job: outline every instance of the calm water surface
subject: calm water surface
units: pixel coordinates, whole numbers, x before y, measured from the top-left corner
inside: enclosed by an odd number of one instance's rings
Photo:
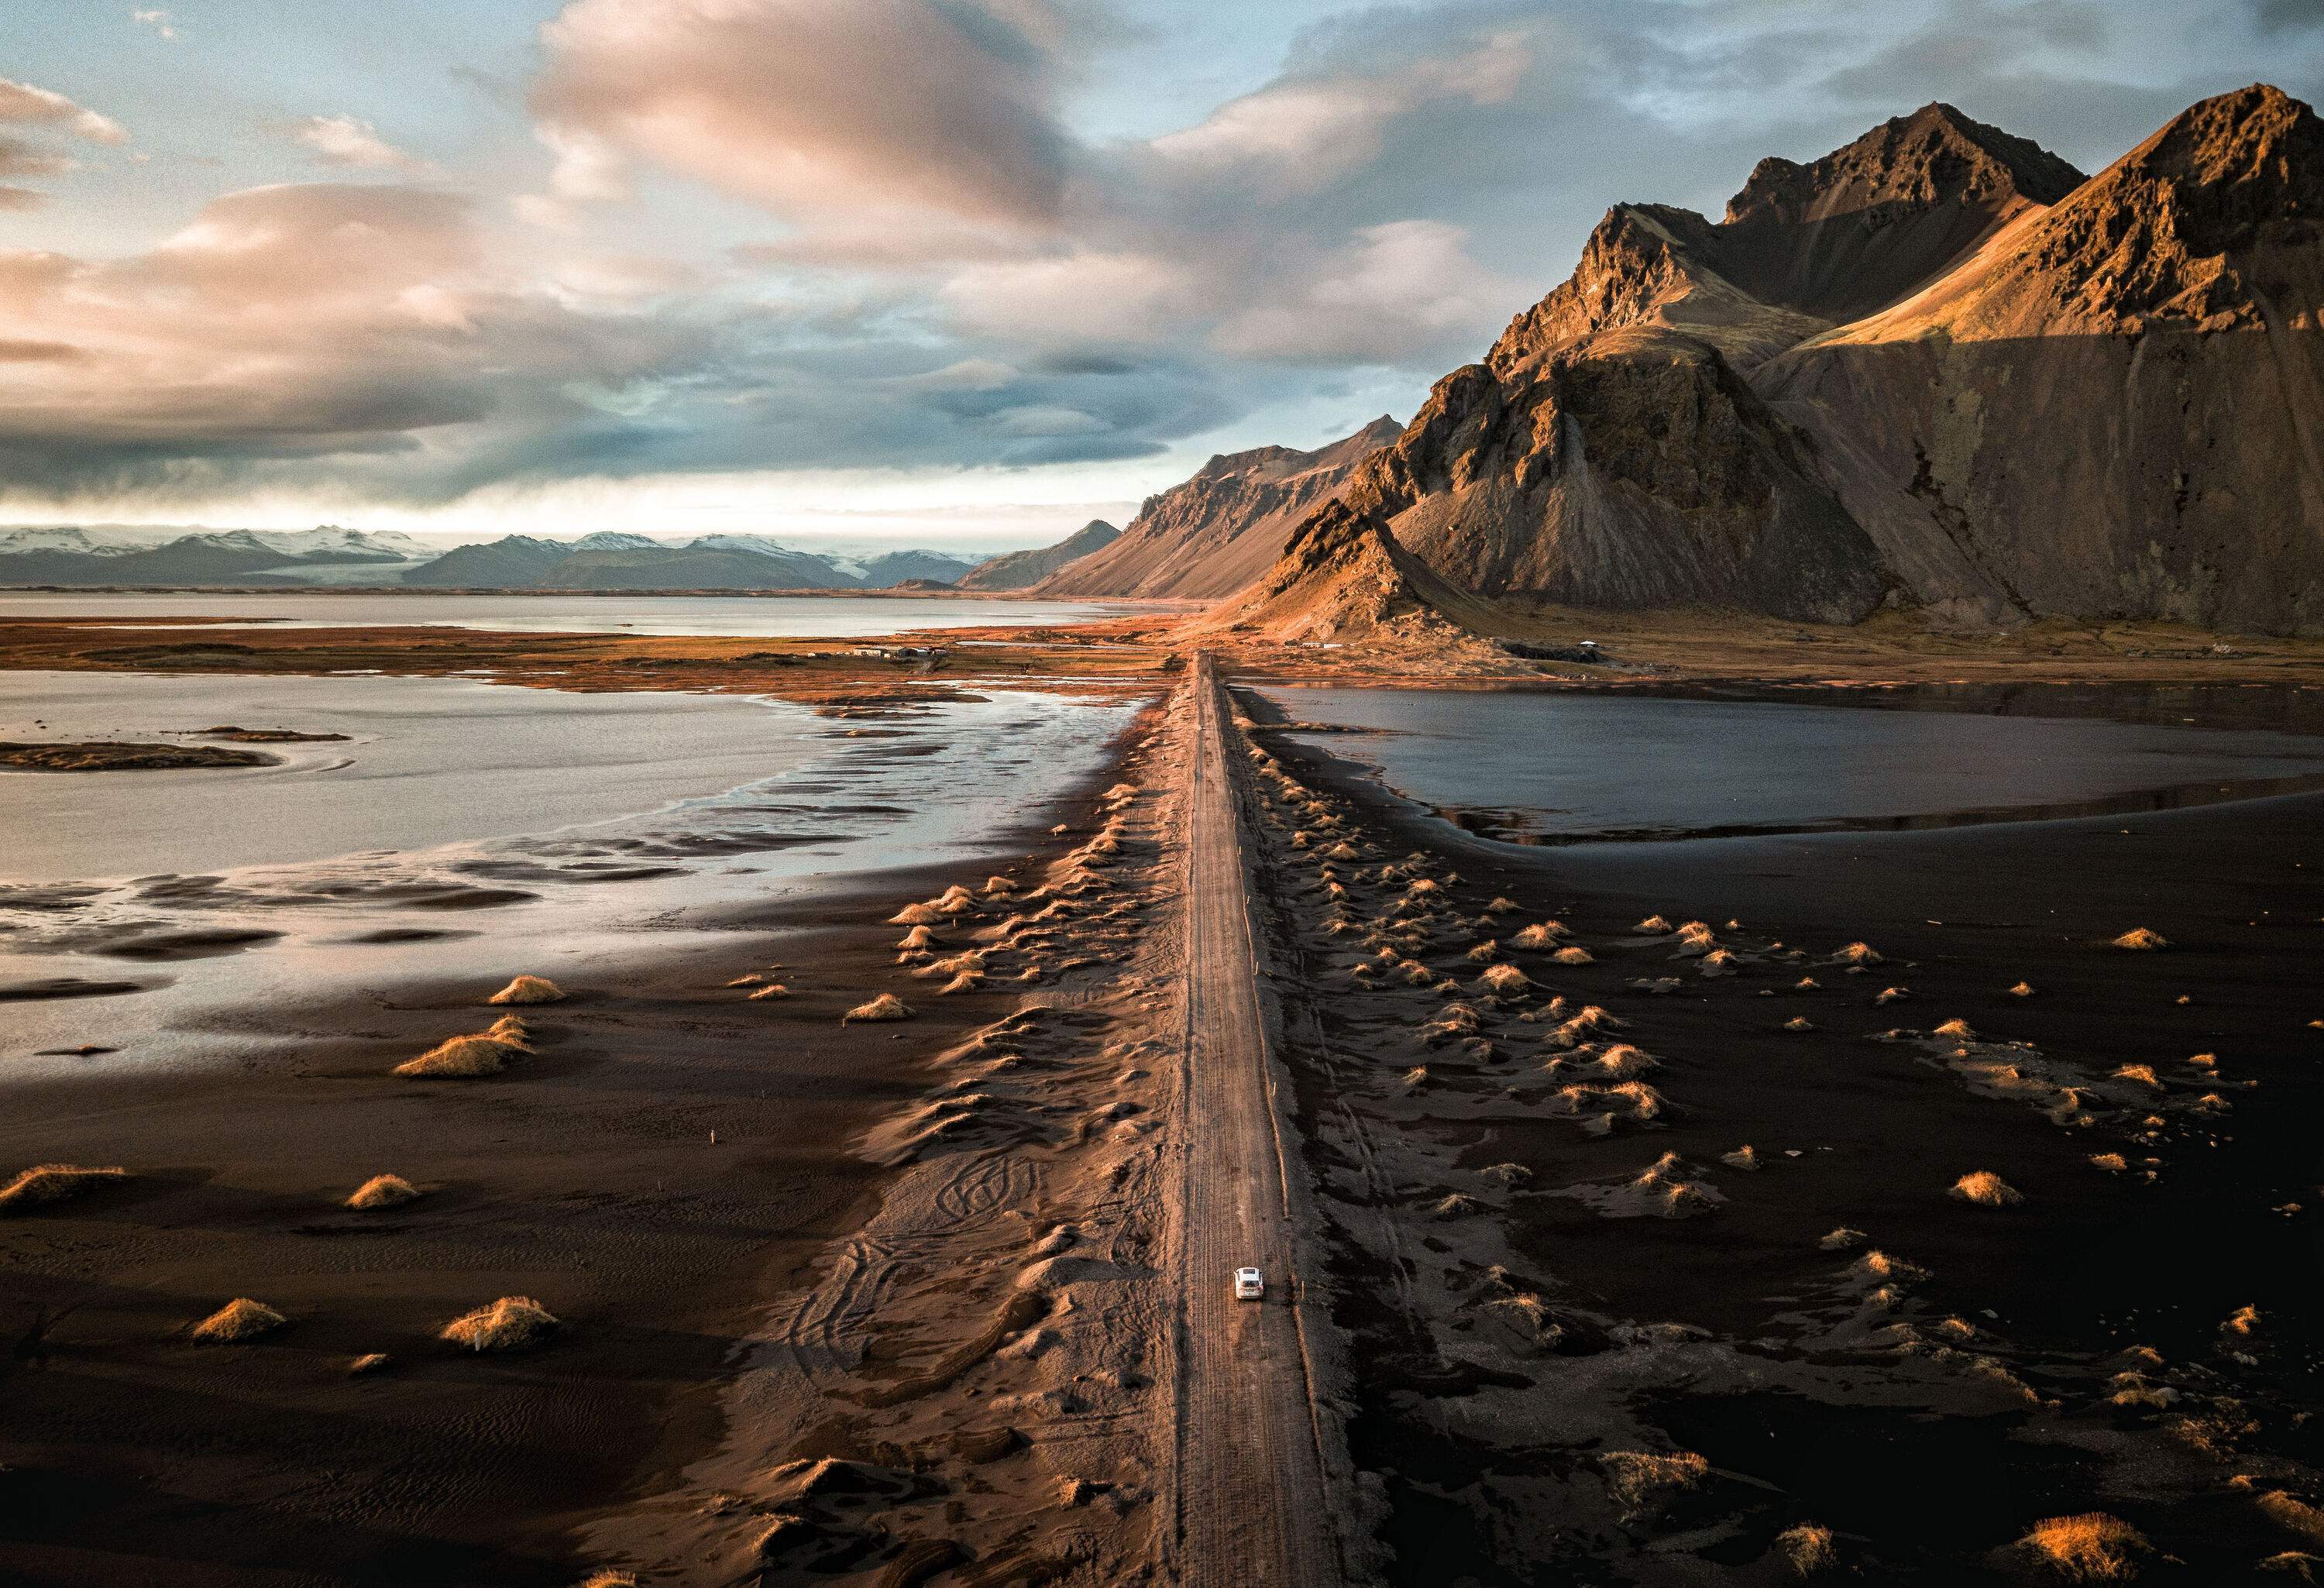
[[[1138,703],[991,689],[982,699],[911,704],[833,718],[785,702],[675,693],[572,695],[446,679],[285,679],[0,672],[0,737],[156,739],[217,724],[348,734],[347,743],[263,746],[285,762],[256,771],[0,774],[0,1080],[70,1067],[227,1063],[271,1049],[235,1011],[354,993],[386,998],[415,982],[503,977],[518,968],[586,984],[595,965],[714,941],[736,907],[847,885],[868,872],[937,862],[979,863],[1040,803],[1095,770]],[[120,1050],[91,1057],[65,1051],[90,1042]]]
[[[515,632],[626,632],[650,635],[834,638],[881,635],[916,630],[1003,625],[1046,626],[1087,622],[1141,610],[1134,605],[1049,601],[843,596],[654,596],[619,592],[603,595],[346,594],[302,590],[264,594],[0,592],[0,617],[108,616],[131,623],[165,618],[232,619],[296,627],[433,625]]]
[[[2214,728],[2066,716],[1982,715],[1956,695],[1918,710],[1893,694],[1877,708],[1780,701],[1681,699],[1623,694],[1456,692],[1314,688],[1260,691],[1290,718],[1366,731],[1306,735],[1308,741],[1373,767],[1396,791],[1488,835],[1536,842],[1950,824],[2177,805],[2324,781],[2324,738],[2266,728]],[[2011,709],[2030,711],[2021,692]]]

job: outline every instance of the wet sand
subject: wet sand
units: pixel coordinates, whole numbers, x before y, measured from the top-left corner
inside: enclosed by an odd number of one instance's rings
[[[1849,1570],[1939,1583],[2039,1576],[2015,1540],[2043,1518],[2103,1510],[2138,1528],[2153,1580],[2230,1581],[2302,1541],[2298,1509],[2324,1495],[2316,1353],[2315,953],[2324,946],[2324,795],[2021,826],[1527,849],[1489,843],[1387,795],[1351,764],[1263,732],[1260,905],[1329,1270],[1303,1276],[1347,1334],[1346,1382],[1325,1382],[1392,1583],[1788,1581],[1807,1526]],[[308,1043],[295,1064],[89,1088],[42,1081],[0,1129],[0,1163],[124,1163],[137,1178],[0,1224],[12,1286],[58,1319],[1,1380],[0,1547],[33,1583],[568,1583],[606,1563],[668,1582],[1154,1581],[1171,1407],[1172,1142],[1194,1128],[1174,1084],[1183,734],[1157,716],[1114,768],[994,838],[1015,865],[947,863],[735,917],[733,950],[624,965],[530,1011],[540,1052],[483,1081],[391,1081],[387,1066],[487,1020],[480,998],[514,971],[475,938],[480,973],[356,1005],[245,1012]],[[432,1338],[450,1316],[510,1293],[539,1297],[566,1325],[536,1351],[479,1358]],[[247,1346],[195,1346],[182,1328],[237,1294],[283,1310],[291,1325]],[[336,1202],[381,1171],[429,1191],[404,1207],[356,1215]],[[1591,958],[1562,965],[1515,933],[1554,916]],[[1972,1170],[1994,1172],[2024,1200],[1987,1207],[1946,1194]],[[909,1001],[918,1020],[840,1025],[839,1016],[882,991]],[[773,960],[794,997],[761,1002],[725,983]],[[1730,965],[1636,923],[1702,921]],[[912,946],[896,907],[915,899],[937,941]],[[2153,954],[2104,946],[2135,926],[2171,940]]]
[[[474,942],[475,975],[398,987],[375,1000],[242,1011],[250,1029],[297,1039],[296,1059],[225,1072],[34,1081],[12,1088],[0,1132],[0,1161],[123,1164],[132,1179],[0,1222],[8,1337],[23,1341],[1,1379],[0,1552],[14,1580],[45,1583],[566,1583],[580,1574],[575,1531],[716,1446],[733,1353],[778,1296],[816,1279],[819,1253],[867,1220],[892,1171],[851,1145],[926,1090],[928,1057],[1018,1002],[1008,991],[918,1000],[921,1018],[905,1025],[842,1024],[839,1016],[893,979],[894,901],[936,891],[933,871],[871,875],[797,903],[731,915],[732,949],[660,962],[645,955],[526,1015],[539,1050],[480,1080],[391,1079],[389,1066],[493,1016],[482,1000],[523,965],[498,963],[488,933]],[[537,1297],[562,1323],[549,1344],[508,1356],[467,1354],[434,1338],[447,1319],[512,1293]],[[1089,819],[1090,789],[1074,787],[993,838],[982,871],[1023,870],[1079,841],[1052,825]],[[290,1326],[242,1346],[191,1343],[185,1327],[237,1295],[287,1314]],[[339,1202],[378,1173],[401,1174],[427,1195],[398,1208],[355,1214]],[[726,983],[777,961],[791,998],[758,1002]],[[350,1377],[353,1358],[387,1353],[383,1370]]]
[[[1323,752],[1265,735],[1294,777],[1330,794],[1365,854],[1337,865],[1356,930],[1331,937],[1314,850],[1278,849],[1270,908],[1288,955],[1294,1074],[1333,1228],[1334,1273],[1360,1369],[1353,1459],[1377,1474],[1392,1583],[1794,1581],[1789,1528],[1827,1527],[1840,1565],[1886,1577],[1947,1583],[2040,1578],[2015,1540],[2042,1518],[2105,1510],[2144,1535],[2153,1580],[2236,1581],[2280,1551],[2313,1547],[2275,1491],[2312,1504],[2319,1490],[2316,1149],[2324,798],[2311,794],[2168,813],[1941,830],[1527,849],[1481,841],[1407,806]],[[1350,977],[1370,931],[1418,920],[1432,930],[1407,953],[1461,991]],[[1713,977],[1669,935],[1634,929],[1652,916],[1705,922],[1738,961]],[[1567,966],[1512,946],[1519,924],[1556,917],[1593,960]],[[1469,951],[1489,941],[1535,985],[1508,1001],[1481,992]],[[1416,909],[1376,867],[1407,852],[1444,892]],[[1946,1195],[1960,1176],[1995,1171],[2024,1202],[1987,1208]],[[1558,1039],[1558,1021],[1594,1005],[1625,1023]],[[2140,925],[2171,941],[2152,954],[2104,946]],[[1457,1001],[1479,1015],[1474,1031],[1425,1029]],[[1833,954],[1859,940],[1885,957],[1854,974]],[[1621,1074],[1654,1089],[1651,1100],[1614,1093]],[[1523,909],[1486,919],[1496,895]]]

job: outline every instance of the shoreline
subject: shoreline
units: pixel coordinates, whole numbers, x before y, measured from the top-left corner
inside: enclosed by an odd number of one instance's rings
[[[506,975],[481,940],[475,982],[434,979],[337,1003],[235,1016],[299,1042],[281,1066],[18,1084],[0,1160],[124,1162],[132,1181],[0,1225],[16,1295],[41,1316],[8,1317],[12,1336],[47,1325],[39,1364],[9,1372],[10,1559],[55,1583],[124,1582],[107,1540],[131,1537],[180,1562],[178,1581],[372,1580],[380,1573],[545,1586],[575,1579],[572,1530],[714,1444],[730,1342],[806,1276],[824,1243],[862,1223],[890,1172],[846,1149],[924,1087],[926,1058],[1008,1004],[1005,993],[927,1000],[909,1026],[842,1026],[838,1016],[892,974],[892,902],[974,866],[1004,873],[1045,865],[1066,848],[1120,747],[1096,771],[982,839],[977,855],[851,876],[839,885],[725,913],[732,949],[701,955],[632,954],[570,987],[572,1000],[530,1011],[537,1053],[482,1081],[411,1082],[384,1078],[386,1065],[484,1019],[476,1001]],[[563,1325],[544,1348],[470,1364],[429,1340],[441,1318],[504,1294],[540,1295]],[[249,1294],[290,1315],[291,1326],[248,1348],[189,1347],[175,1333],[227,1296]],[[404,1210],[362,1215],[333,1205],[368,1174],[404,1173],[428,1194]],[[723,984],[765,964],[780,956],[792,998],[760,1003]],[[181,1496],[164,1541],[144,1465],[172,1451],[171,1488]],[[389,1371],[349,1379],[345,1362],[374,1349],[390,1353]],[[604,1436],[620,1427],[659,1429],[646,1445]],[[772,1068],[754,1056],[771,1035],[783,1057]],[[300,1474],[339,1473],[328,1489]]]
[[[1333,936],[1304,854],[1277,845],[1268,910],[1309,1019],[1290,1061],[1325,1206],[1358,1383],[1355,1458],[1381,1486],[1393,1583],[1531,1582],[1545,1566],[1658,1583],[1785,1581],[1784,1529],[1828,1527],[1855,1570],[1948,1581],[2015,1581],[2006,1547],[2041,1517],[2102,1510],[2126,1518],[2161,1547],[2221,1578],[2300,1542],[2253,1499],[2264,1489],[2310,1493],[2320,1479],[2303,1415],[2320,1399],[2301,1344],[2319,1321],[2304,1290],[2313,1163],[2304,1133],[2319,1037],[2304,971],[2324,903],[2324,795],[2146,816],[1955,829],[1535,849],[1466,836],[1388,796],[1361,766],[1290,741],[1272,751],[1367,855],[1340,865],[1341,914],[1361,924],[1384,902],[1370,860],[1409,852],[1403,875],[1438,879],[1449,906],[1396,909],[1360,933]],[[1347,972],[1381,931],[1459,995]],[[1711,975],[1672,937],[1628,923],[1700,915],[1738,959]],[[1520,921],[1565,922],[1592,962],[1563,966],[1511,944]],[[1969,1170],[1994,1169],[2035,1209],[1975,1210],[1942,1193]],[[1510,1000],[1480,993],[1472,947],[1531,983]],[[2171,940],[2154,956],[2105,947],[2135,917]],[[1869,941],[1886,961],[1852,980],[1831,956],[1849,938]],[[1559,1021],[1591,1009],[1618,1024],[1555,1040]],[[2084,1123],[2050,1120],[2061,1086],[2076,1090]],[[2108,1077],[2133,1060],[2161,1072],[2155,1086]],[[1832,1254],[1819,1241],[1841,1229],[1868,1233]],[[2229,1324],[2247,1306],[2267,1323],[2239,1334]],[[1929,1031],[1960,1016],[1969,1039]]]

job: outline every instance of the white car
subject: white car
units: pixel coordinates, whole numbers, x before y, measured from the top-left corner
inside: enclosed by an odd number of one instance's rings
[[[1263,1276],[1258,1268],[1245,1267],[1236,1269],[1233,1278],[1233,1296],[1238,1300],[1261,1300],[1264,1293]]]

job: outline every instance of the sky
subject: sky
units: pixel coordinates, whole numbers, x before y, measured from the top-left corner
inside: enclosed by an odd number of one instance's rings
[[[2264,79],[2312,101],[2324,85],[2324,0],[1471,0],[1386,5],[1322,0],[182,0],[155,8],[79,0],[0,0],[0,522],[313,525],[475,532],[740,532],[995,549],[1054,540],[1093,515],[1119,522],[1213,454],[1268,443],[1317,447],[1388,412],[1399,420],[1571,270],[1591,226],[1617,200],[1680,203],[1716,216],[1762,155],[1809,160],[1936,98],[2098,171],[2194,99]]]

